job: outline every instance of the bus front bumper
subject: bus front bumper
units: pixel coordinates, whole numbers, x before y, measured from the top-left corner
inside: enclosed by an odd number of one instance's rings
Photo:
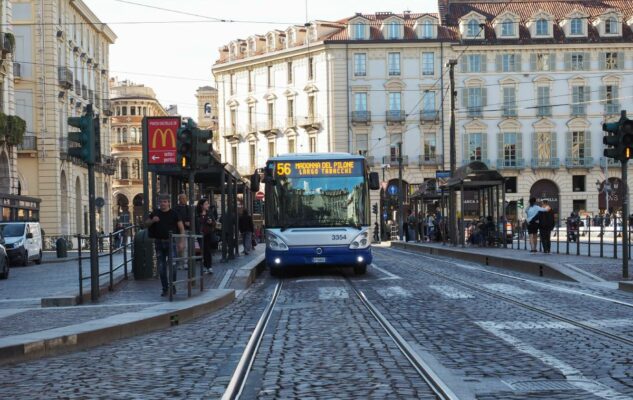
[[[329,247],[325,246],[315,247],[290,247],[288,251],[276,251],[266,248],[266,262],[269,267],[281,268],[291,266],[317,265],[342,266],[369,265],[372,261],[372,256],[371,247],[364,249],[350,249],[346,246],[335,246]]]

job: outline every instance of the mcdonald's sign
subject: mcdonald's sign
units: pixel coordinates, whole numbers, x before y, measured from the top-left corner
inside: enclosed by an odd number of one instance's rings
[[[176,136],[181,123],[180,117],[159,117],[157,118],[146,118],[147,128],[147,140],[145,144],[148,146],[148,164],[177,164],[177,145]]]

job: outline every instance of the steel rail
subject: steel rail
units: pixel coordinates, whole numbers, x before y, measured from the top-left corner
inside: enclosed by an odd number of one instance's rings
[[[261,316],[251,336],[236,368],[222,397],[222,400],[228,400],[239,399],[258,350],[279,295],[283,281],[279,280],[274,290],[270,301]]]

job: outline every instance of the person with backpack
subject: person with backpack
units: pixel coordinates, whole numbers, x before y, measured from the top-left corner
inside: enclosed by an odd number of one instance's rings
[[[538,214],[542,211],[546,211],[546,209],[541,207],[536,204],[536,198],[532,196],[529,200],[529,206],[526,210],[526,215],[527,227],[529,238],[530,246],[531,248],[530,253],[537,253],[537,236],[539,227],[539,223]]]
[[[551,232],[555,225],[555,220],[553,211],[547,200],[542,200],[542,207],[547,211],[540,211],[538,215],[539,227],[539,231],[544,254],[545,253],[551,253]]]

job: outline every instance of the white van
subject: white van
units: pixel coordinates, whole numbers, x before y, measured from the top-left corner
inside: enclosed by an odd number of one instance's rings
[[[39,222],[9,222],[5,223],[0,223],[0,227],[5,243],[6,252],[12,265],[18,264],[27,265],[30,260],[33,260],[36,264],[40,264],[42,260],[42,249],[43,245],[42,240],[41,228]]]

